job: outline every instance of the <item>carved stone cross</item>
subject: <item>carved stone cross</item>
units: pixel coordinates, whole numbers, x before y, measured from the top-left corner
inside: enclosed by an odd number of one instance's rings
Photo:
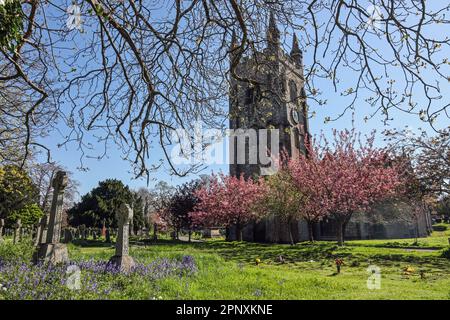
[[[37,234],[35,242],[35,246],[38,246],[46,241],[47,228],[48,222],[48,216],[46,215],[44,215],[41,219],[38,227]]]
[[[128,204],[123,204],[119,209],[116,214],[117,219],[119,228],[116,243],[116,256],[121,256],[129,254],[129,233],[130,223],[133,217],[133,212]]]
[[[133,258],[129,254],[129,233],[130,223],[133,218],[133,211],[128,204],[122,204],[116,213],[116,217],[118,222],[118,233],[116,241],[116,247],[115,256],[110,259],[109,263],[113,264],[120,268],[120,271],[125,272],[129,272],[133,268],[135,264]]]
[[[66,186],[68,181],[66,172],[62,171],[58,171],[53,181],[52,185],[54,189],[53,194],[53,199],[49,219],[47,235],[46,239],[46,243],[60,243],[62,221],[63,219],[62,215],[63,203],[63,198]]]
[[[41,262],[55,264],[67,262],[69,261],[67,248],[65,244],[60,243],[62,222],[63,206],[63,198],[65,189],[68,181],[66,172],[62,171],[58,171],[55,176],[52,182],[52,185],[54,189],[50,215],[47,222],[47,231],[45,243],[41,243],[34,256],[33,259],[35,263]]]

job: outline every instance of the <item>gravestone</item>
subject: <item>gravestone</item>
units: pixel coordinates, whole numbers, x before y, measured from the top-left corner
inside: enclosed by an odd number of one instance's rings
[[[83,225],[79,226],[79,228],[81,236],[81,240],[86,240],[87,238],[87,232],[86,227],[83,223]]]
[[[60,243],[61,231],[62,222],[63,218],[62,214],[64,193],[67,185],[67,174],[63,171],[58,171],[52,183],[53,189],[53,197],[50,214],[48,222],[48,226],[45,243],[40,244],[34,256],[34,262],[36,263],[41,262],[55,264],[67,262],[69,261],[67,248],[65,244]]]
[[[19,236],[19,240],[20,242],[21,234],[21,219],[18,219],[14,226],[13,243],[14,244],[16,244]]]
[[[3,240],[3,236],[2,238],[3,233],[3,229],[5,225],[4,219],[0,219],[0,242],[4,241]]]
[[[107,228],[105,232],[105,242],[110,243],[111,241],[111,239],[110,228]]]
[[[72,242],[74,237],[71,229],[69,228],[65,228],[64,231],[64,242],[66,243],[70,243]]]
[[[133,258],[129,254],[129,233],[130,223],[133,218],[133,211],[128,204],[122,204],[116,213],[116,217],[118,222],[119,227],[116,242],[115,255],[110,259],[108,264],[112,264],[118,267],[121,272],[129,272],[135,265]]]
[[[47,215],[44,215],[40,220],[37,231],[37,233],[34,245],[36,246],[36,247],[45,242],[46,238],[47,226],[48,219]]]

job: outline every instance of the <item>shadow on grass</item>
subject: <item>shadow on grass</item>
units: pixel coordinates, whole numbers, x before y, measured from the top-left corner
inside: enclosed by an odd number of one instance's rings
[[[280,264],[300,262],[304,261],[329,259],[335,256],[334,252],[338,247],[332,243],[316,243],[312,244],[308,243],[297,244],[293,246],[278,244],[268,244],[244,242],[210,241],[189,243],[177,241],[163,240],[153,244],[159,246],[175,245],[186,246],[203,251],[207,251],[218,254],[227,260],[248,263],[255,263],[256,259],[260,259],[263,263],[276,264]]]
[[[77,246],[84,247],[88,247],[93,248],[91,247],[105,248],[109,248],[114,246],[114,243],[112,242],[107,242],[100,240],[82,240],[76,239],[78,240],[73,240],[72,243],[73,244]]]
[[[159,247],[163,251],[181,251],[186,252],[190,249],[196,250],[207,253],[212,253],[217,254],[226,260],[241,263],[255,264],[256,259],[260,259],[263,264],[277,265],[292,264],[311,261],[329,265],[334,263],[336,257],[343,258],[348,266],[357,267],[362,263],[366,263],[387,266],[393,266],[401,264],[425,264],[430,267],[450,270],[448,260],[435,256],[422,256],[414,254],[410,252],[388,253],[378,252],[355,252],[354,248],[361,246],[352,246],[338,247],[334,242],[298,243],[293,246],[281,244],[270,244],[243,242],[229,242],[221,240],[213,240],[201,242],[188,242],[184,241],[163,239],[157,240],[133,238],[129,243],[134,247],[145,249],[154,249],[153,253],[157,253]],[[114,243],[106,243],[100,240],[95,240],[80,241],[78,240],[73,243],[82,247],[88,247],[109,248],[114,247]]]

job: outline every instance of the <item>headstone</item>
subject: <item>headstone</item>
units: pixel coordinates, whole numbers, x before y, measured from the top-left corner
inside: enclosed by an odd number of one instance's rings
[[[66,243],[70,243],[72,242],[74,237],[73,236],[72,230],[69,229],[71,228],[65,228],[64,231],[64,242]]]
[[[16,244],[18,239],[18,237],[20,242],[21,234],[21,219],[18,219],[14,227],[13,244]]]
[[[48,216],[44,215],[39,222],[36,233],[36,239],[34,240],[34,244],[36,247],[40,245],[46,237],[44,234],[45,233],[45,229],[47,226],[47,217]]]
[[[5,225],[4,219],[0,219],[0,242],[3,241],[3,236],[2,238],[3,233],[3,229]]]
[[[115,256],[114,256],[109,260],[109,264],[113,264],[120,268],[120,272],[128,272],[134,267],[135,263],[133,259],[129,254],[129,233],[130,223],[133,218],[133,211],[128,204],[122,204],[116,213],[116,217],[118,222],[119,227],[116,242]]]
[[[35,245],[38,246],[43,243],[45,243],[47,237],[48,225],[49,218],[47,214],[41,218],[38,229],[38,236],[35,242]]]
[[[63,171],[58,171],[52,183],[53,189],[53,197],[50,214],[48,222],[48,226],[45,243],[41,244],[35,253],[34,258],[34,263],[42,262],[54,264],[68,262],[69,260],[67,248],[65,244],[60,243],[61,229],[63,217],[62,214],[64,193],[67,185],[67,174]]]
[[[81,240],[86,240],[87,236],[87,232],[86,227],[85,225],[80,225],[82,226],[79,226],[81,236]]]

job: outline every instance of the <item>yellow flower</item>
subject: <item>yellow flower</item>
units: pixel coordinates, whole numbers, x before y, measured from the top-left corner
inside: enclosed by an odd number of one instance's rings
[[[415,269],[410,266],[408,266],[403,270],[407,273],[414,273],[415,271]]]
[[[262,261],[258,258],[256,258],[255,261],[256,265],[259,265],[261,262]]]

